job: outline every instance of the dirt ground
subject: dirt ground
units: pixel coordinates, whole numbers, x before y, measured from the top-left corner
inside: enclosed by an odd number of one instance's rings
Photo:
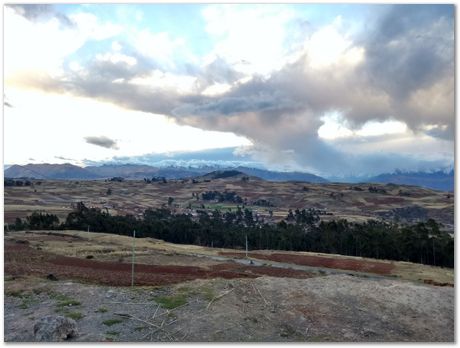
[[[136,239],[137,257],[135,267],[135,287],[131,289],[130,237],[77,231],[29,231],[5,234],[5,305],[4,309],[5,341],[33,341],[33,324],[45,315],[63,315],[76,319],[80,335],[72,340],[86,342],[114,341],[137,342],[159,341],[200,342],[391,342],[416,341],[441,342],[454,340],[454,270],[415,264],[301,252],[252,251],[248,259],[235,250],[171,244],[148,238]],[[57,280],[46,279],[51,273]]]
[[[269,277],[265,276],[253,279],[201,279],[163,287],[111,287],[83,284],[70,281],[50,281],[28,277],[5,281],[5,338],[6,342],[33,341],[33,324],[38,318],[56,313],[76,317],[79,335],[71,341],[94,342],[106,341],[207,342],[449,342],[454,342],[454,292],[452,288],[421,285],[387,279],[373,279],[343,275],[330,275],[304,279]],[[74,305],[62,306],[62,297]],[[173,305],[165,303],[165,299],[179,300]]]

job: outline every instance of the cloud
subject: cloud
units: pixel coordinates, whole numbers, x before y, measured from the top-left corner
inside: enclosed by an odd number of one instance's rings
[[[54,156],[56,159],[68,161],[75,162],[76,160],[72,158],[68,158],[63,156]]]
[[[65,80],[68,72],[65,65],[66,59],[73,55],[90,41],[98,41],[107,39],[121,32],[121,26],[99,20],[95,15],[81,11],[67,16],[59,12],[52,5],[7,5],[4,9],[5,28],[4,37],[5,62],[4,62],[5,82],[10,85],[18,85],[31,87],[30,82],[44,83],[48,80]]]
[[[406,123],[414,129],[419,129],[423,124],[430,123],[443,124],[453,128],[454,117],[454,5],[394,5],[385,10],[381,16],[377,18],[375,28],[371,30],[364,43],[366,50],[366,58],[361,71],[365,76],[365,81],[387,95],[391,102],[391,110],[396,118],[403,118]],[[350,114],[350,119],[357,120],[363,116]]]
[[[117,142],[105,136],[89,136],[84,138],[87,143],[102,147],[109,149],[118,149]]]
[[[284,65],[286,53],[290,52],[288,25],[296,16],[295,12],[288,6],[280,4],[269,4],[248,6],[240,5],[217,4],[208,6],[202,11],[206,30],[210,36],[217,41],[210,56],[224,57],[227,62],[233,65],[235,70],[246,75],[258,74],[267,75]]]
[[[40,21],[54,17],[60,21],[62,25],[71,26],[74,24],[67,16],[63,14],[56,10],[52,4],[29,4],[25,5],[21,4],[9,4],[5,6],[13,9],[20,15],[30,20],[35,21]]]
[[[352,152],[318,136],[325,115],[335,111],[341,115],[352,131],[360,130],[366,123],[393,120],[407,125],[406,136],[415,141],[420,134],[425,135],[438,147],[446,138],[452,146],[454,125],[454,7],[450,5],[396,5],[375,7],[362,30],[357,34],[347,32],[340,18],[319,27],[290,25],[299,21],[289,8],[278,13],[276,7],[247,9],[243,6],[212,6],[204,12],[208,32],[214,41],[214,48],[202,63],[192,63],[180,72],[175,64],[164,64],[188,44],[176,37],[148,32],[130,49],[117,46],[116,51],[105,52],[86,63],[82,70],[65,72],[64,78],[43,79],[30,82],[42,88],[72,93],[118,104],[126,108],[171,117],[180,124],[243,135],[255,144],[253,154],[271,164],[279,164],[332,174],[383,170],[390,171],[397,168],[438,166],[447,161],[443,158],[424,159],[423,155],[412,155],[408,142],[395,142],[397,149],[384,147],[390,145],[382,140],[380,150],[370,155],[355,145]],[[343,143],[352,147],[354,138]],[[271,28],[270,35],[260,28]],[[163,46],[164,52],[154,51]]]

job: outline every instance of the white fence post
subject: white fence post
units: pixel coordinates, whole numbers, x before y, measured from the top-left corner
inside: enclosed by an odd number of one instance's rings
[[[246,258],[248,258],[248,242],[247,235],[245,236],[246,240]]]
[[[135,243],[136,233],[134,229],[133,233],[133,237],[132,252],[132,272],[131,283],[131,287],[135,286],[134,285],[134,272],[135,254]]]

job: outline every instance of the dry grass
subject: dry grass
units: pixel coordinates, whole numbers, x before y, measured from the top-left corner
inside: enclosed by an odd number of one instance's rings
[[[454,270],[447,268],[435,267],[427,265],[417,264],[405,262],[395,262],[396,267],[391,273],[403,279],[415,281],[433,280],[439,283],[445,283],[454,284]]]
[[[29,240],[32,247],[40,246],[42,250],[61,255],[85,258],[90,255],[97,259],[112,260],[120,260],[120,262],[130,262],[131,256],[132,238],[128,236],[68,230],[70,231],[37,231],[32,233],[20,232],[9,233],[5,239],[22,239]],[[221,249],[190,245],[174,244],[151,238],[137,238],[136,243],[137,262],[148,264],[153,262],[159,264],[189,265],[191,261],[196,265],[206,266],[214,262],[205,257],[199,258],[194,256],[217,256],[219,252],[234,252],[234,249]],[[356,259],[373,262],[391,263],[395,265],[391,275],[407,280],[424,282],[427,278],[440,283],[454,283],[454,273],[453,269],[403,262],[389,261],[321,253],[276,251],[276,253],[282,253],[298,255],[323,256],[328,258],[356,260]],[[72,243],[68,243],[70,239],[52,235],[57,233],[78,238],[72,238]],[[262,254],[268,254],[274,252],[269,250],[255,251]]]

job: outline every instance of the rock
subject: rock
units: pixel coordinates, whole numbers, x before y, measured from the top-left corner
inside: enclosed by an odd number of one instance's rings
[[[48,274],[46,278],[49,280],[56,281],[58,280],[57,277],[52,274]]]
[[[34,336],[36,341],[47,342],[56,342],[63,341],[78,335],[77,325],[75,321],[72,319],[61,316],[47,316],[40,319],[35,323],[34,328]]]
[[[367,338],[370,337],[377,335],[378,334],[374,331],[370,329],[364,328],[363,328],[360,333],[360,335]]]
[[[26,245],[30,244],[29,241],[25,240],[16,240],[14,241],[18,244],[26,244]]]
[[[243,301],[241,302],[248,303],[249,301],[249,299],[245,296],[243,295],[241,299]]]

